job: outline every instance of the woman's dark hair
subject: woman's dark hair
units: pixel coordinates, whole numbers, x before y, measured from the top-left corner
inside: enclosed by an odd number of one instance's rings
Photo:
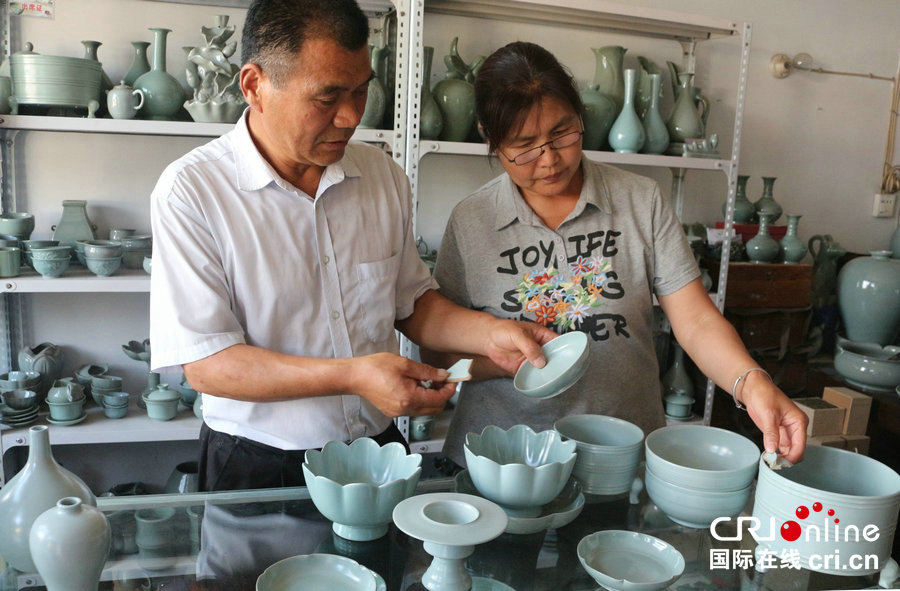
[[[577,86],[571,74],[556,58],[553,54],[537,44],[519,41],[511,43],[497,50],[487,58],[479,70],[475,82],[476,114],[485,134],[490,150],[495,151],[501,143],[519,130],[532,107],[539,104],[544,97],[553,97],[571,106],[578,115],[582,115],[583,107]]]
[[[290,58],[299,53],[305,41],[312,39],[331,39],[348,50],[355,51],[367,46],[369,30],[368,19],[354,0],[253,0],[247,14],[242,34],[242,64],[255,63],[267,74],[277,88],[290,76]]]

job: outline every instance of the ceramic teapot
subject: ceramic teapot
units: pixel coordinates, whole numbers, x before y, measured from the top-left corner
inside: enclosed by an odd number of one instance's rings
[[[72,402],[84,399],[85,395],[82,386],[73,378],[68,377],[55,380],[47,395],[47,401],[53,403],[59,403]]]
[[[110,115],[115,119],[131,119],[135,117],[138,111],[144,105],[144,94],[142,90],[132,88],[123,81],[118,85],[114,86],[107,94],[107,105]]]
[[[836,292],[837,260],[847,252],[829,235],[813,235],[808,242],[809,252],[813,256],[814,264],[812,282],[812,306],[819,308],[836,303]]]

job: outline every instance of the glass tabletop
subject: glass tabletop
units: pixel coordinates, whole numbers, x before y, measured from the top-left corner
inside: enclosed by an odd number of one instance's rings
[[[391,526],[387,535],[369,542],[348,541],[333,533],[332,524],[317,511],[305,488],[231,492],[105,497],[98,499],[98,507],[109,517],[114,542],[98,589],[121,591],[254,590],[258,576],[270,565],[294,555],[325,553],[348,557],[378,573],[385,580],[387,591],[423,591],[421,580],[432,559],[420,542]],[[735,528],[728,523],[718,526],[715,538],[709,529],[692,529],[671,522],[642,492],[638,503],[632,505],[626,495],[614,497],[585,496],[585,507],[570,524],[526,534],[505,533],[495,540],[475,547],[474,553],[465,560],[465,568],[477,583],[474,588],[525,591],[572,591],[601,589],[580,564],[575,549],[582,537],[600,530],[617,529],[643,532],[663,540],[681,551],[686,563],[684,574],[669,588],[675,591],[747,591],[751,590],[796,591],[877,587],[878,575],[855,577],[829,576],[783,565],[763,573],[754,571],[752,539],[725,541],[716,538],[733,536]],[[9,568],[0,577],[0,591],[43,590],[40,577],[33,573],[19,573]],[[416,494],[453,491],[456,483],[450,478],[420,480]]]

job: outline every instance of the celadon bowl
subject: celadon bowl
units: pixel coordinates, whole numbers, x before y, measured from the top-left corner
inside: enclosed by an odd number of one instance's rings
[[[281,560],[270,566],[258,577],[256,584],[255,591],[309,591],[316,590],[343,591],[383,591],[386,587],[381,577],[350,558],[331,554],[310,554],[295,556]]]
[[[70,258],[48,259],[40,259],[35,256],[32,260],[32,266],[42,277],[49,278],[59,278],[70,267]]]
[[[105,277],[113,275],[120,267],[122,262],[122,256],[106,257],[96,257],[91,255],[85,254],[85,264],[90,271],[94,274],[101,277]]]
[[[869,393],[891,393],[900,382],[900,346],[881,346],[875,343],[864,343],[850,341],[839,336],[834,361],[834,368],[849,385]]]
[[[637,475],[644,438],[643,430],[632,423],[613,417],[591,414],[568,415],[556,421],[554,428],[563,438],[575,442],[577,454],[572,474],[578,479],[585,493],[599,495],[615,495],[630,491]]]
[[[575,442],[562,440],[557,431],[549,430],[537,433],[525,425],[516,425],[507,430],[489,424],[480,434],[470,432],[466,435],[464,449],[467,465],[472,481],[479,492],[486,498],[498,504],[511,515],[518,517],[534,517],[540,514],[541,508],[559,495],[572,472],[576,458]]]
[[[307,450],[302,468],[310,495],[319,512],[333,522],[333,532],[342,537],[356,542],[378,539],[387,533],[394,508],[398,503],[412,495],[420,477],[422,456],[418,454],[407,454],[401,443],[392,442],[380,447],[373,439],[363,437],[348,444],[338,441],[330,441],[320,450]]]
[[[611,591],[655,591],[665,589],[681,577],[685,568],[685,561],[683,555],[671,545],[657,538],[638,532],[619,530],[602,530],[584,537],[577,545],[578,558],[584,568],[598,584]]]
[[[725,491],[742,490],[751,483],[757,472],[757,465],[761,450],[749,439],[732,431],[704,425],[672,425],[655,430],[645,440],[646,466],[662,479],[692,489],[711,491]]]
[[[546,365],[539,369],[527,361],[522,363],[515,375],[513,383],[515,388],[524,395],[534,398],[548,398],[560,394],[576,383],[584,374],[589,364],[589,339],[585,333],[574,331],[557,337],[542,347],[542,351],[546,360]]]
[[[773,471],[761,458],[752,516],[759,522],[759,544],[777,555],[796,552],[802,568],[837,575],[864,575],[876,572],[885,566],[891,554],[900,508],[900,475],[888,466],[867,456],[831,447],[810,445],[806,447],[803,461],[791,467]],[[849,560],[854,554],[866,558],[853,564]]]
[[[645,471],[645,483],[648,496],[672,521],[684,526],[701,529],[708,528],[716,518],[731,518],[736,516],[745,508],[753,485],[748,485],[744,489],[731,491],[707,491],[686,487],[663,479],[656,475],[648,465]]]

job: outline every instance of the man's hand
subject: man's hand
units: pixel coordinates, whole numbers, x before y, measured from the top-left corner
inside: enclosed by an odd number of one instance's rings
[[[494,320],[489,330],[487,343],[485,349],[489,358],[499,367],[510,375],[514,375],[522,363],[526,360],[530,361],[534,366],[540,368],[544,366],[546,361],[541,350],[542,346],[558,336],[555,332],[535,323],[522,321],[504,320]]]
[[[449,374],[446,370],[434,368],[391,353],[379,353],[353,359],[353,393],[360,395],[389,417],[426,415],[441,412],[446,403],[456,391],[456,383],[444,383]],[[427,388],[422,385],[422,381],[430,381],[434,384],[432,388]]]

